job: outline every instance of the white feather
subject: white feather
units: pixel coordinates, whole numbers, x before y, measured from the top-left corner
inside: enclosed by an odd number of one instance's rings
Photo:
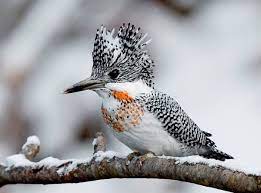
[[[129,95],[134,98],[139,95],[149,93],[152,91],[153,91],[153,89],[145,84],[142,80],[139,80],[135,82],[113,83],[109,83],[105,85],[107,89],[118,91],[124,91],[128,93],[128,95]]]

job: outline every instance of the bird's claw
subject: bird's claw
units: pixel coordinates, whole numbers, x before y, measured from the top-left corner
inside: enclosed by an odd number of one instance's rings
[[[127,156],[128,160],[132,160],[135,156],[136,157],[143,155],[141,153],[137,151],[134,151]]]

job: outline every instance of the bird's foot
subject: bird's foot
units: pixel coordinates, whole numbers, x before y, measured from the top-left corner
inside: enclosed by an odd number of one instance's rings
[[[144,154],[143,154],[138,151],[134,150],[133,152],[128,155],[128,158],[133,159],[131,158],[137,157],[141,157],[139,156],[148,158],[156,156],[156,154],[152,152],[150,152],[150,151]]]
[[[148,158],[155,157],[157,155],[155,153],[151,152],[147,152],[147,153],[142,156],[144,156]]]
[[[141,156],[140,159],[141,163],[143,163],[146,159],[151,158],[156,156],[155,153],[151,152],[147,152],[147,153]]]
[[[151,152],[147,152],[147,153],[139,157],[139,166],[141,167],[145,161],[149,158],[155,157],[156,156],[155,153]]]
[[[148,152],[144,154],[141,154],[141,153],[137,151],[134,151],[127,156],[127,157],[130,162],[133,158],[138,158],[139,167],[141,167],[143,165],[144,161],[145,161],[149,158],[155,157],[156,155],[152,152]]]
[[[127,156],[128,160],[132,160],[133,158],[143,155],[141,153],[137,151],[134,151]]]

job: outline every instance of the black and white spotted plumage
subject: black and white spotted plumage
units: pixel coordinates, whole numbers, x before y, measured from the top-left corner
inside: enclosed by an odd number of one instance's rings
[[[140,102],[149,112],[154,114],[157,119],[161,122],[164,129],[168,134],[174,138],[179,142],[184,145],[184,149],[192,149],[200,155],[207,158],[212,158],[224,161],[226,159],[233,159],[233,157],[217,149],[215,143],[208,137],[211,137],[211,134],[200,129],[197,125],[186,113],[181,107],[176,100],[169,96],[160,92],[154,90],[154,91],[146,95],[142,95],[136,99],[140,101]]]
[[[85,90],[94,90],[103,100],[102,111],[105,122],[112,130],[115,136],[123,143],[132,149],[137,150],[143,153],[152,152],[158,155],[180,156],[199,155],[208,158],[212,158],[220,160],[232,159],[231,156],[218,150],[214,142],[210,139],[211,134],[200,129],[193,120],[189,117],[175,100],[167,95],[154,90],[153,85],[153,73],[154,65],[152,60],[145,49],[149,41],[146,41],[146,35],[142,35],[140,29],[130,24],[123,24],[115,35],[113,30],[107,30],[103,25],[97,31],[94,43],[93,56],[93,64],[91,77],[74,85],[64,92],[69,93]]]

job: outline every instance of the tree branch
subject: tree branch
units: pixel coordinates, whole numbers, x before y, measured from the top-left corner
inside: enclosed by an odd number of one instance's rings
[[[228,162],[221,162],[213,160],[207,160],[198,156],[194,156],[182,158],[178,158],[162,156],[154,156],[149,154],[138,156],[134,153],[127,156],[123,156],[115,152],[109,151],[105,151],[105,140],[103,134],[98,134],[94,142],[95,152],[93,156],[84,160],[61,160],[49,157],[37,162],[33,162],[28,160],[25,152],[39,152],[39,145],[36,137],[29,139],[23,147],[22,154],[17,154],[6,158],[6,163],[0,164],[0,186],[19,183],[28,184],[47,184],[70,183],[76,183],[103,179],[120,178],[150,178],[169,179],[183,181],[234,192],[261,192],[261,176],[243,169],[235,169],[232,161]],[[37,153],[30,153],[30,158],[34,157]],[[25,149],[30,149],[30,151],[25,151]],[[35,147],[38,151],[34,151]]]

